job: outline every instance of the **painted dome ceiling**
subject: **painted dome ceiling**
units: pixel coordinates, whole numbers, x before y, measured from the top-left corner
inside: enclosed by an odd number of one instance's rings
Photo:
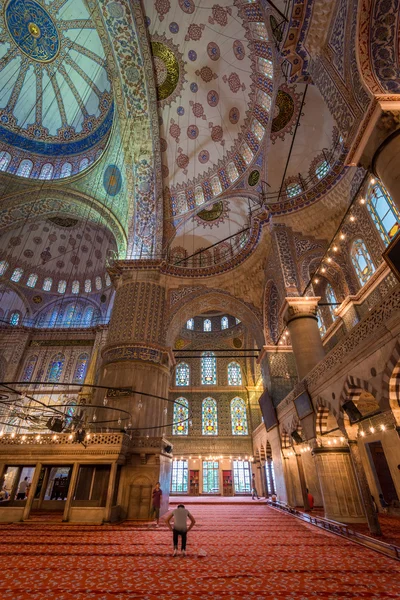
[[[34,156],[43,157],[43,163],[57,156],[58,162],[67,159],[73,164],[69,174],[82,170],[101,154],[111,129],[114,108],[111,86],[106,67],[106,60],[101,37],[92,20],[83,0],[56,0],[40,3],[33,0],[8,0],[0,17],[0,71],[1,75],[0,98],[0,150],[9,152],[13,159],[6,165],[7,171],[17,173],[21,158],[31,158],[35,166],[28,176],[40,176],[40,162]]]
[[[178,216],[219,196],[235,184],[257,159],[268,122],[273,84],[272,51],[264,23],[262,10],[258,2],[250,3],[239,0],[202,0],[201,5],[190,0],[156,0],[143,3],[151,38],[159,105],[161,144],[164,182],[170,202],[172,216]]]

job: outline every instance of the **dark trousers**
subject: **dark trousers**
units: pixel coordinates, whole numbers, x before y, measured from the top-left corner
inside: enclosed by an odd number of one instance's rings
[[[180,535],[182,539],[181,544],[181,549],[182,551],[186,550],[186,548],[187,532],[184,532],[178,531],[174,529],[173,532],[173,540],[174,548],[177,549],[178,547],[178,538]]]

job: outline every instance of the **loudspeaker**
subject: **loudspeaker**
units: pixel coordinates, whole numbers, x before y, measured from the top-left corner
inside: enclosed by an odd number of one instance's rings
[[[362,418],[362,414],[352,400],[347,400],[342,406],[343,409],[349,418],[351,423],[354,423],[358,421]]]
[[[165,452],[169,454],[171,453],[173,448],[172,447],[171,445],[166,445],[164,448]]]
[[[57,433],[61,433],[62,432],[64,423],[62,419],[58,418],[51,417],[47,422],[46,426],[47,426],[49,430]]]
[[[292,439],[298,444],[304,443],[302,437],[298,431],[299,430],[294,430],[291,434]]]

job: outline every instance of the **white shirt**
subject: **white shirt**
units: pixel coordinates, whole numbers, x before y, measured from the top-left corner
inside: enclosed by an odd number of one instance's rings
[[[187,530],[187,518],[192,516],[188,510],[184,508],[178,508],[173,511],[174,523],[174,529],[181,532],[186,532]]]

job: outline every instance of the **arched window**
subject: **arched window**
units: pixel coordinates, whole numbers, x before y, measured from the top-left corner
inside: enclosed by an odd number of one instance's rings
[[[213,193],[214,197],[215,196],[219,195],[222,191],[222,188],[220,180],[218,176],[214,176],[211,180],[211,186]]]
[[[85,158],[83,158],[80,163],[79,168],[79,172],[83,171],[85,169],[89,166],[89,159]]]
[[[8,152],[2,151],[4,152],[0,152],[0,171],[6,171],[9,164],[11,160],[11,156]]]
[[[16,326],[20,323],[21,315],[19,311],[15,311],[11,313],[9,321],[11,325]]]
[[[31,173],[33,166],[33,162],[27,159],[23,159],[25,160],[22,160],[18,167],[16,174],[23,177],[29,177]]]
[[[232,162],[231,161],[228,165],[227,169],[229,178],[232,183],[238,179],[239,175],[238,169],[237,169],[236,165]]]
[[[214,352],[203,352],[201,360],[201,380],[203,385],[216,385],[216,360]]]
[[[329,303],[328,307],[333,321],[335,321],[337,317],[338,316],[334,313],[338,305],[337,299],[334,291],[331,285],[328,283],[326,287],[326,291],[325,292],[327,303]]]
[[[31,381],[34,371],[35,367],[37,363],[38,358],[35,354],[35,356],[31,356],[26,362],[22,378],[22,381],[27,382]]]
[[[367,200],[367,208],[385,244],[389,244],[399,230],[400,226],[400,216],[388,193],[386,191],[380,184],[376,183],[368,189]]]
[[[318,309],[317,311],[317,317],[318,325],[320,333],[321,336],[325,335],[326,332],[326,328],[324,323],[321,317],[320,311]]]
[[[319,180],[323,178],[328,174],[329,170],[329,163],[325,160],[320,163],[319,164],[316,169],[316,175]]]
[[[58,283],[58,293],[63,294],[64,294],[66,290],[67,282],[64,280],[60,280]]]
[[[72,172],[72,166],[69,162],[63,164],[60,174],[60,178],[62,178],[70,176]]]
[[[72,400],[68,400],[65,405],[66,410],[65,411],[66,418],[65,419],[65,426],[68,427],[71,425],[74,416],[76,412],[77,405],[76,401]]]
[[[229,322],[227,317],[225,315],[221,320],[221,328],[222,330],[230,328],[229,327]]]
[[[64,355],[61,353],[59,353],[53,357],[49,365],[47,373],[46,381],[52,383],[58,383],[61,377],[65,359]]]
[[[46,291],[50,291],[52,287],[52,278],[48,277],[47,276],[44,280],[43,285],[43,290]]]
[[[173,435],[188,435],[189,404],[187,399],[181,397],[176,399],[174,403],[172,431]]]
[[[79,293],[80,285],[78,280],[74,280],[72,283],[72,292],[73,294],[77,294]]]
[[[218,423],[217,402],[211,398],[207,398],[202,401],[202,435],[218,435]]]
[[[248,429],[247,418],[246,405],[244,399],[237,397],[231,400],[231,412],[232,434],[235,435],[248,435]]]
[[[97,290],[100,290],[102,287],[102,281],[100,276],[97,276],[95,279],[95,286]]]
[[[241,369],[240,365],[236,362],[232,362],[228,364],[228,385],[237,386],[242,385],[242,380]]]
[[[111,280],[109,275],[106,271],[105,276],[105,282],[107,287],[109,287],[111,284]]]
[[[186,324],[186,328],[190,330],[194,330],[194,319],[192,318],[188,320]]]
[[[372,275],[374,273],[375,269],[368,251],[362,239],[355,239],[351,247],[350,252],[351,260],[355,270],[361,286],[363,286],[369,279]]]
[[[83,383],[85,378],[89,360],[89,356],[87,353],[83,353],[78,357],[76,365],[74,374],[73,383]]]
[[[86,293],[90,293],[92,289],[92,283],[90,279],[87,279],[85,280],[84,289]]]
[[[51,315],[48,326],[50,327],[54,327],[57,321],[57,320],[59,313],[59,307],[55,307],[52,312]]]
[[[40,173],[38,178],[44,180],[48,180],[52,179],[54,168],[52,164],[48,163],[46,163],[42,168]]]
[[[23,269],[21,268],[16,268],[13,272],[11,276],[11,281],[15,282],[19,282],[23,274]]]
[[[0,276],[4,275],[4,274],[7,270],[9,266],[9,263],[7,261],[3,260],[1,261],[0,262]]]
[[[204,319],[203,326],[203,331],[207,332],[211,332],[212,328],[212,324],[210,319]]]
[[[179,386],[189,386],[190,374],[190,368],[188,364],[184,363],[179,363],[176,368],[176,385]]]
[[[75,318],[76,308],[75,304],[72,304],[67,307],[67,309],[65,313],[63,324],[64,327],[70,327],[73,325]]]
[[[302,193],[302,187],[297,182],[286,187],[287,196],[290,198],[294,197]]]
[[[195,189],[195,201],[196,205],[201,205],[204,201],[204,195],[203,190],[201,186],[197,186]]]
[[[27,286],[32,288],[35,287],[36,284],[38,279],[38,275],[36,274],[30,274],[27,281]]]

